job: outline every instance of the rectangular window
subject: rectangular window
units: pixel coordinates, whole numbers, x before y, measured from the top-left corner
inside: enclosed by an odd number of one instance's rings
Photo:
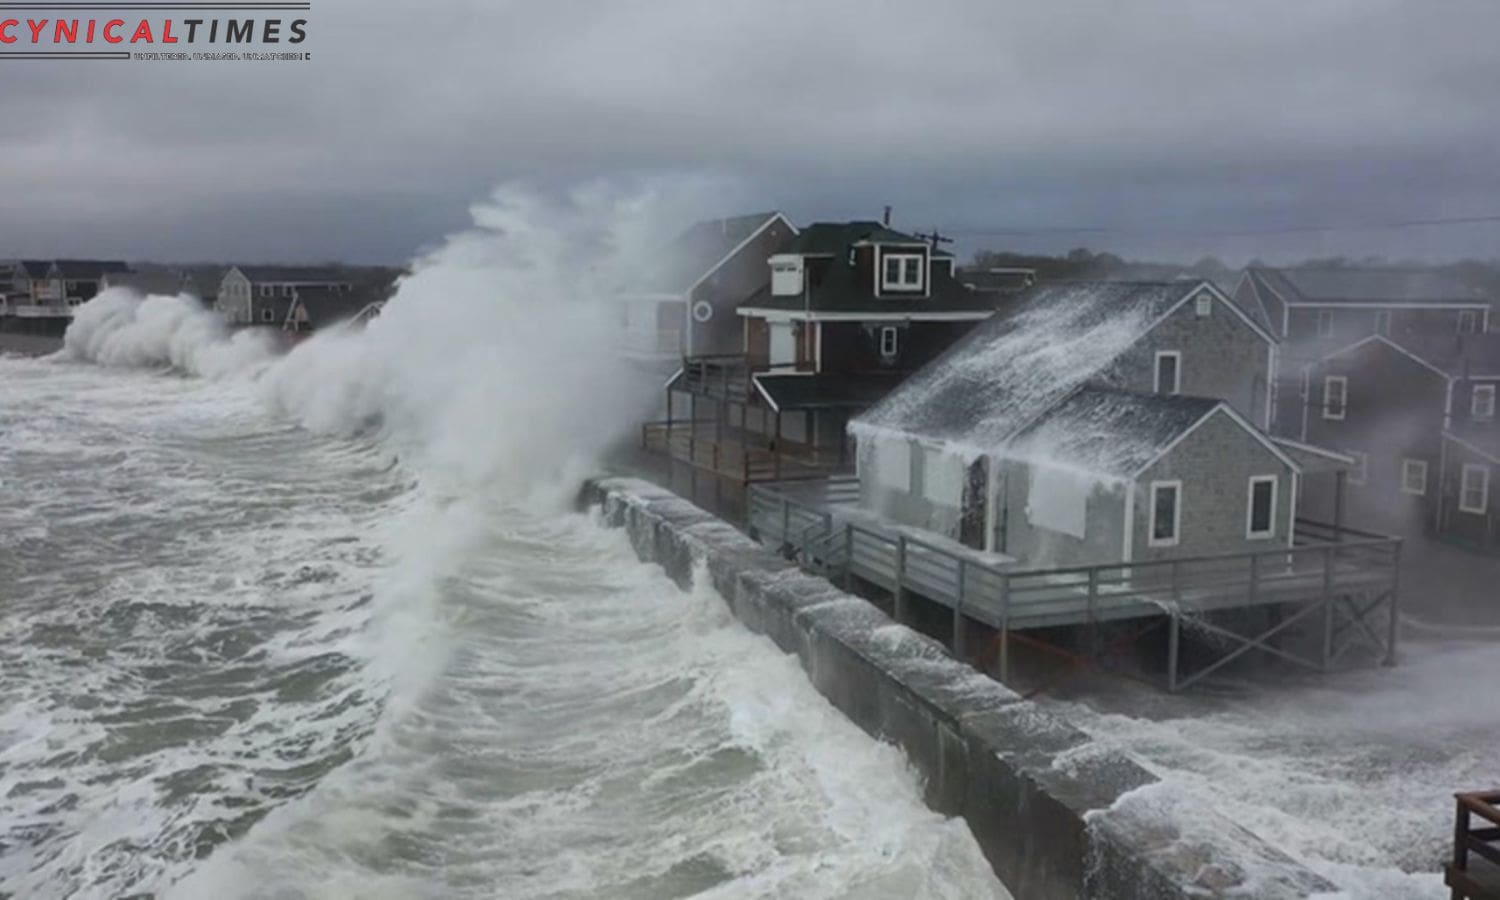
[[[1150,499],[1149,546],[1162,547],[1176,546],[1180,540],[1180,527],[1182,483],[1178,481],[1152,482],[1150,490]]]
[[[1481,515],[1487,514],[1490,471],[1488,466],[1469,464],[1463,466],[1461,480],[1460,501],[1460,511]]]
[[[883,326],[880,332],[880,352],[883,357],[890,358],[896,356],[898,347],[898,329],[893,326]]]
[[[1213,297],[1207,294],[1203,294],[1196,298],[1195,305],[1195,312],[1198,317],[1207,317],[1211,315],[1213,306]]]
[[[1368,477],[1368,455],[1363,452],[1350,450],[1346,453],[1355,460],[1355,465],[1349,472],[1348,479],[1350,484],[1363,485],[1367,483]]]
[[[274,293],[274,286],[267,284],[262,284],[260,293],[262,297],[271,297]]]
[[[261,313],[262,322],[272,322],[274,318],[274,313],[272,309],[268,308],[264,308]]]
[[[1176,395],[1180,393],[1181,385],[1181,353],[1177,351],[1161,351],[1155,355],[1155,393],[1171,395]]]
[[[1249,479],[1247,519],[1247,539],[1260,539],[1272,537],[1275,532],[1275,525],[1279,480],[1276,476],[1256,476]]]
[[[1402,466],[1402,492],[1409,495],[1418,496],[1425,496],[1427,491],[1428,475],[1428,464],[1425,460],[1411,459],[1403,459]]]
[[[1322,338],[1332,337],[1333,331],[1333,313],[1329,310],[1321,310],[1317,312],[1316,330],[1317,337]]]
[[[923,283],[923,256],[919,254],[885,254],[883,257],[882,290],[921,290]]]
[[[1473,420],[1485,421],[1493,419],[1495,415],[1496,401],[1496,386],[1492,384],[1474,386],[1472,393],[1471,408]]]
[[[1392,329],[1392,312],[1384,310],[1375,312],[1375,334],[1389,336]]]
[[[1459,334],[1473,334],[1478,333],[1479,312],[1473,310],[1463,310],[1459,312],[1458,327]]]
[[[1323,417],[1328,420],[1344,420],[1347,412],[1348,386],[1348,379],[1344,376],[1326,376],[1324,386]]]
[[[284,285],[282,289],[282,293],[284,297],[291,297],[293,294],[293,286],[289,285]]]

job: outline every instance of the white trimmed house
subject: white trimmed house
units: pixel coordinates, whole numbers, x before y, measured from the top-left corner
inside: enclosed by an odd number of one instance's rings
[[[1349,463],[1345,456],[1269,437],[1269,384],[1276,365],[1277,343],[1262,325],[1209,282],[1065,282],[1040,285],[984,324],[850,425],[858,443],[860,504],[889,523],[931,531],[979,550],[1014,558],[1021,567],[1085,565],[1252,551],[1293,541],[1301,480],[1312,471],[1334,471]]]

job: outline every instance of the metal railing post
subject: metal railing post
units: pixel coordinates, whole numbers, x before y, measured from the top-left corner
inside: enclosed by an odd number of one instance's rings
[[[1179,676],[1180,642],[1180,615],[1175,611],[1170,615],[1169,624],[1168,673],[1168,686],[1169,692],[1176,692],[1178,688]]]
[[[1088,656],[1096,656],[1100,642],[1098,630],[1099,624],[1097,606],[1099,594],[1099,569],[1095,567],[1089,570],[1088,583],[1087,613],[1089,630],[1088,637]]]
[[[905,623],[905,576],[907,548],[905,535],[897,535],[897,550],[895,570],[895,581],[893,597],[893,616],[898,623]]]
[[[1323,548],[1323,587],[1322,598],[1324,606],[1323,613],[1323,629],[1321,655],[1321,666],[1325,671],[1331,668],[1333,635],[1333,565],[1334,553],[1332,545]]]
[[[1387,647],[1386,657],[1382,664],[1394,667],[1396,661],[1399,619],[1399,603],[1401,576],[1402,541],[1397,540],[1392,551],[1393,559],[1393,570],[1390,591],[1390,610],[1388,622]]]
[[[966,561],[961,557],[958,562],[957,579],[957,595],[953,613],[953,628],[952,647],[953,655],[960,660],[965,658],[966,635],[966,626],[963,612],[964,608],[966,589]]]
[[[846,523],[845,530],[845,547],[844,566],[842,576],[842,586],[846,591],[850,589],[854,533],[853,523]]]
[[[999,652],[1000,679],[1003,683],[1009,680],[1010,660],[1009,617],[1009,596],[1010,592],[1009,575],[1002,575],[1000,581],[1000,619]]]

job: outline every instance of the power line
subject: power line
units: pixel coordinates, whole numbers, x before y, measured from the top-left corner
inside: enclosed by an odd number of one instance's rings
[[[1038,228],[980,227],[947,229],[950,235],[965,237],[1045,236],[1049,235],[1088,234],[1119,235],[1143,234],[1175,236],[1218,237],[1241,237],[1338,231],[1389,230],[1408,228],[1500,223],[1500,214],[1490,215],[1402,220],[1379,222],[1312,225],[1307,224],[1227,230],[1212,230],[1179,228],[1156,228],[1132,226],[1065,226]]]

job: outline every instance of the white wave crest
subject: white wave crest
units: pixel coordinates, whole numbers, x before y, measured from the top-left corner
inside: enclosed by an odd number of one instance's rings
[[[79,307],[65,335],[63,354],[66,358],[109,366],[130,367],[168,366],[195,375],[216,379],[255,371],[274,358],[275,347],[270,334],[256,329],[231,334],[223,319],[189,296],[140,295],[125,288],[110,288]]]

